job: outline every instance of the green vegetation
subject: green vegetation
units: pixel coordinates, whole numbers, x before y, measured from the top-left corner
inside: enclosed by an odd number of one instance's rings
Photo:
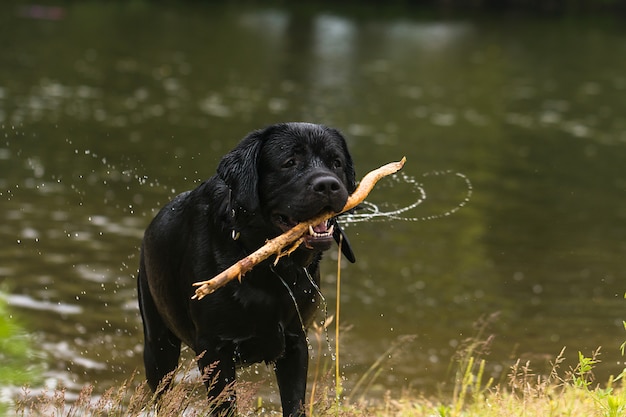
[[[32,347],[32,343],[31,339],[17,322],[14,316],[9,313],[7,306],[6,297],[0,292],[0,389],[10,387],[21,386],[35,381],[39,373],[37,366],[33,365],[36,356]],[[5,415],[7,408],[7,404],[0,400],[0,414]]]

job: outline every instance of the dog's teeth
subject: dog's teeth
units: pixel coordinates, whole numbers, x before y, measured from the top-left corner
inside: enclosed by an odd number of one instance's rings
[[[316,232],[313,228],[313,226],[309,225],[309,231],[308,229],[309,234],[313,237],[317,237],[318,238],[331,236],[334,230],[334,225],[332,225],[328,228],[326,232]]]

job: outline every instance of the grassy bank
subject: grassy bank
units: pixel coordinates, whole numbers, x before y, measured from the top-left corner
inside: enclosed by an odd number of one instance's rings
[[[531,363],[518,360],[508,371],[507,377],[497,384],[485,375],[487,353],[491,337],[484,337],[489,320],[485,320],[478,328],[477,335],[463,343],[454,359],[451,369],[455,370],[449,381],[441,381],[452,387],[447,394],[427,397],[415,392],[389,392],[381,399],[368,398],[368,388],[383,371],[382,361],[376,361],[348,393],[339,386],[339,397],[335,386],[342,380],[321,367],[315,357],[311,364],[311,372],[315,379],[310,389],[312,399],[306,407],[309,415],[323,417],[338,416],[349,417],[356,416],[457,417],[626,417],[626,389],[622,386],[626,370],[606,381],[596,381],[593,371],[601,366],[599,349],[587,355],[577,352],[577,366],[564,369],[565,349],[551,361],[551,369],[541,375],[534,372]],[[4,397],[0,403],[0,415],[73,417],[78,416],[157,416],[161,417],[178,416],[206,416],[220,398],[207,403],[205,388],[197,374],[195,361],[190,360],[182,364],[172,376],[175,380],[171,389],[158,399],[150,392],[141,375],[135,374],[118,386],[96,396],[93,386],[85,386],[76,401],[68,401],[63,390],[33,394],[23,387],[21,395],[15,395],[16,390],[5,388],[20,386],[36,386],[40,371],[35,364],[40,362],[32,348],[32,340],[17,323],[7,308],[6,301],[0,294],[0,391]],[[280,415],[279,410],[268,409],[257,393],[257,385],[238,381],[236,388],[240,416]],[[312,334],[321,341],[324,329],[314,327]],[[626,346],[626,341],[620,348],[623,356]],[[387,357],[395,347],[381,356]]]
[[[488,417],[522,416],[527,417],[595,417],[611,417],[626,416],[626,391],[620,384],[624,373],[601,383],[594,380],[593,369],[599,365],[599,349],[588,357],[578,352],[578,363],[575,368],[561,369],[565,350],[553,360],[550,374],[541,376],[534,373],[530,364],[519,361],[510,368],[506,382],[495,386],[484,376],[485,360],[479,358],[471,348],[458,358],[453,393],[439,398],[427,398],[415,393],[388,393],[383,399],[369,400],[365,394],[358,399],[343,397],[338,401],[335,397],[334,376],[330,375],[316,382],[313,402],[307,406],[314,416],[343,416]],[[62,391],[38,396],[24,396],[16,401],[13,413],[18,416],[157,416],[176,416],[205,416],[219,399],[211,404],[206,402],[204,386],[192,372],[196,365],[191,360],[177,371],[174,387],[159,400],[155,399],[144,383],[137,382],[142,376],[135,375],[120,386],[110,389],[102,396],[92,396],[93,387],[86,386],[77,401],[67,404]],[[236,386],[240,414],[245,416],[264,415],[280,415],[279,411],[265,409],[262,399],[257,397],[254,385],[241,382]]]

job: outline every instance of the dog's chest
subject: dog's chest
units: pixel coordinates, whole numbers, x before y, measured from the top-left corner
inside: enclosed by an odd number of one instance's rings
[[[236,357],[239,363],[244,364],[263,361],[272,363],[284,353],[287,334],[304,331],[318,299],[315,287],[296,281],[288,282],[275,278],[277,285],[256,287],[242,284],[234,294],[239,304],[240,314],[237,330],[233,336]],[[253,277],[246,278],[251,281]]]
[[[292,283],[288,284],[281,281],[280,285],[274,285],[269,288],[243,285],[236,291],[235,296],[243,316],[248,318],[255,328],[260,330],[274,327],[278,324],[284,328],[291,327],[293,322],[298,322],[299,326],[304,328],[311,304],[317,301],[316,294],[312,286],[302,285]]]

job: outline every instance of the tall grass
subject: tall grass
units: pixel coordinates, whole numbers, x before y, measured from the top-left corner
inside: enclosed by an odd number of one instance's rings
[[[188,361],[165,378],[160,388],[171,383],[171,389],[165,390],[159,396],[152,393],[145,381],[139,381],[138,373],[133,373],[130,378],[117,387],[110,388],[100,395],[93,395],[93,385],[85,385],[74,402],[66,402],[65,393],[63,389],[31,395],[26,389],[16,401],[13,412],[15,416],[62,416],[66,417],[99,416],[116,417],[187,416],[191,417],[208,415],[223,403],[223,398],[232,393],[232,387],[224,392],[217,398],[207,400],[205,387],[201,379],[192,371],[195,367],[195,361]],[[245,384],[241,384],[242,392],[246,392]],[[242,398],[247,402],[251,398]]]
[[[307,409],[310,416],[328,417],[332,416],[471,417],[626,417],[626,390],[619,385],[626,371],[601,383],[595,379],[593,372],[601,363],[599,349],[587,355],[579,352],[577,365],[573,368],[561,369],[565,358],[565,349],[556,355],[549,372],[545,375],[535,374],[529,362],[516,361],[509,370],[507,379],[496,385],[485,374],[486,359],[479,357],[475,345],[469,344],[467,350],[455,359],[454,386],[450,394],[441,394],[435,397],[426,397],[414,392],[387,392],[383,398],[368,398],[368,390],[374,380],[384,372],[384,359],[379,359],[352,388],[352,392],[337,401],[333,366],[325,366],[316,358],[313,362],[312,371],[315,376]],[[172,387],[160,397],[153,395],[138,375],[134,374],[119,386],[111,388],[101,395],[93,395],[93,386],[85,386],[75,402],[66,401],[63,389],[31,396],[26,390],[15,402],[12,416],[120,416],[195,416],[206,415],[223,401],[221,397],[207,401],[205,387],[195,371],[195,361],[189,360],[171,375]],[[278,410],[264,409],[262,398],[258,398],[258,385],[239,382],[235,386],[238,402],[238,413],[243,416],[264,415],[279,415]],[[399,341],[398,346],[410,343],[409,339]],[[322,327],[314,333],[326,331]]]
[[[435,396],[427,397],[412,391],[393,392],[389,391],[381,398],[372,399],[370,395],[373,384],[387,369],[386,360],[411,344],[412,337],[402,337],[376,360],[347,393],[337,382],[336,369],[326,361],[322,361],[323,344],[328,344],[328,328],[334,318],[327,318],[323,326],[313,326],[312,332],[318,349],[311,368],[314,379],[306,408],[310,416],[321,417],[339,416],[348,417],[366,416],[435,417],[626,417],[626,389],[621,385],[626,374],[626,369],[605,381],[596,381],[594,370],[602,364],[600,347],[588,355],[578,351],[576,366],[562,369],[565,359],[565,347],[556,355],[549,370],[543,374],[536,373],[529,361],[517,360],[510,368],[506,378],[496,385],[485,373],[492,336],[487,334],[487,328],[497,315],[493,315],[477,322],[476,335],[461,344],[451,363],[450,381],[452,388]],[[75,401],[67,401],[64,389],[34,394],[26,389],[14,400],[10,415],[70,417],[81,416],[157,417],[207,415],[222,403],[223,399],[236,391],[238,411],[241,416],[280,415],[279,411],[264,408],[262,398],[258,396],[258,385],[238,381],[219,397],[207,400],[203,380],[216,377],[210,372],[202,378],[197,375],[195,360],[187,360],[162,383],[172,385],[160,396],[154,395],[140,376],[135,373],[117,387],[110,388],[101,395],[95,395],[93,386],[85,386]],[[11,380],[15,383],[23,383],[31,378],[32,374],[24,374],[17,368],[8,372],[3,361],[1,383]],[[14,339],[24,352],[28,352],[28,344],[18,331],[13,330]],[[17,355],[16,363],[26,364],[21,358]],[[0,323],[0,331],[6,333],[6,328]],[[0,348],[7,349],[7,343],[0,343]],[[0,415],[7,414],[7,409],[0,409]],[[7,318],[7,314],[0,314],[0,320]],[[620,348],[624,354],[626,341]]]

